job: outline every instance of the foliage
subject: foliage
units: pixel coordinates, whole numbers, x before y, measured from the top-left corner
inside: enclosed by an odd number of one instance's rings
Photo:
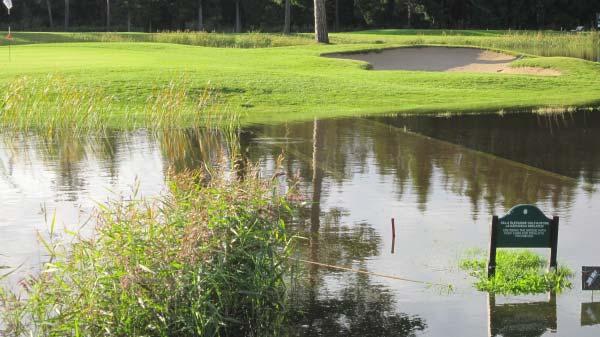
[[[563,266],[559,266],[556,270],[546,271],[547,261],[539,255],[527,250],[499,250],[497,254],[497,261],[496,274],[492,277],[488,279],[487,272],[487,260],[479,256],[472,256],[461,261],[460,264],[461,268],[469,272],[471,276],[477,278],[475,285],[479,291],[483,291],[502,294],[529,294],[549,292],[549,291],[560,292],[573,286],[570,279],[573,275],[572,271]]]
[[[594,18],[594,13],[598,11],[597,2],[574,0],[551,1],[533,0],[516,0],[510,1],[492,0],[339,0],[327,2],[327,15],[330,25],[334,24],[337,12],[340,25],[345,28],[378,27],[463,28],[558,29],[572,29],[579,25],[590,27]],[[70,2],[69,29],[84,30],[128,30],[154,32],[167,29],[172,30],[198,29],[198,7],[203,4],[203,27],[209,31],[232,31],[235,20],[235,0],[148,0],[102,1],[81,0]],[[14,2],[11,21],[17,30],[63,29],[65,5],[62,1],[19,0]],[[244,0],[240,2],[243,27],[247,30],[281,31],[284,12],[281,0]],[[293,0],[292,21],[295,31],[311,32],[313,0]],[[107,26],[107,4],[110,5],[111,26]],[[1,11],[0,20],[9,21],[6,12]]]
[[[8,289],[1,291],[4,336],[270,336],[277,335],[285,319],[286,276],[291,246],[283,219],[290,208],[283,196],[274,195],[272,184],[249,175],[244,181],[227,179],[223,171],[197,175],[189,172],[171,177],[170,190],[157,200],[140,200],[134,196],[131,201],[113,201],[100,207],[95,235],[91,237],[69,233],[62,239],[51,228],[50,239],[40,239],[49,256],[49,261],[43,265],[41,272],[22,281],[23,293]]]

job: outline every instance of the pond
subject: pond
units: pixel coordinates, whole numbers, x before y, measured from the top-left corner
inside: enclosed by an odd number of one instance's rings
[[[265,176],[279,170],[301,178],[301,190],[308,199],[292,229],[305,238],[299,245],[297,258],[337,267],[302,263],[305,275],[291,293],[291,303],[305,312],[292,325],[289,336],[597,336],[600,331],[600,308],[591,299],[591,293],[581,291],[581,265],[598,265],[597,240],[600,234],[597,220],[600,216],[600,115],[597,110],[545,115],[531,113],[449,116],[395,116],[323,120],[275,125],[255,125],[244,128],[233,145],[225,135],[192,130],[154,135],[144,131],[128,132],[113,131],[101,137],[77,138],[69,135],[46,137],[34,134],[2,135],[0,149],[0,265],[13,266],[23,265],[20,272],[35,271],[45,256],[35,235],[45,235],[54,213],[58,224],[73,229],[86,222],[95,203],[120,196],[124,198],[156,195],[165,188],[164,178],[169,169],[178,170],[201,167],[205,161],[215,161],[219,152],[238,151],[264,168]],[[549,215],[561,216],[558,259],[576,272],[573,289],[558,295],[491,297],[472,288],[472,280],[457,265],[468,250],[487,250],[491,215],[501,215],[518,203],[535,203]],[[396,240],[392,240],[390,220],[396,221]],[[284,154],[283,169],[275,169],[279,155]],[[362,269],[369,273],[355,273],[346,269]],[[16,273],[9,282],[19,281]]]

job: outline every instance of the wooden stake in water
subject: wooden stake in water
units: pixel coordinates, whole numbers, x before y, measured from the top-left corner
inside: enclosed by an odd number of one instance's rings
[[[395,225],[395,219],[393,218],[391,219],[392,231],[392,244],[391,253],[394,254],[395,250],[395,240],[396,236]]]

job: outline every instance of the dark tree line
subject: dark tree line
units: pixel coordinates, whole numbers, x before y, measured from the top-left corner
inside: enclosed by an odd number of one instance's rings
[[[312,31],[316,22],[327,23],[326,27],[331,31],[366,28],[425,28],[570,29],[580,25],[592,28],[596,12],[600,12],[600,0],[13,0],[14,6],[10,20],[15,28],[25,30],[78,30],[149,31],[173,30],[242,31]],[[9,21],[5,9],[0,15],[1,22]],[[314,8],[324,9],[323,15],[315,15]]]

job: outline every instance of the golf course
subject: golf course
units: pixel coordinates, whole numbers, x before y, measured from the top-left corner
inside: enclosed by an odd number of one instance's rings
[[[600,290],[600,262],[597,255],[600,206],[600,4],[589,0],[180,0],[76,1],[0,0],[0,336],[23,337],[402,337],[599,336],[600,303],[594,301],[593,290]]]
[[[400,113],[463,113],[531,110],[544,111],[597,107],[600,103],[600,63],[569,56],[582,54],[599,46],[599,33],[522,32],[517,33],[506,31],[375,30],[332,34],[331,44],[317,44],[309,34],[285,35],[255,33],[237,34],[207,33],[12,33],[13,41],[4,41],[0,50],[0,84],[7,99],[0,103],[0,108],[7,111],[18,108],[21,116],[29,116],[25,122],[9,112],[0,116],[0,123],[9,126],[44,127],[65,119],[90,120],[89,124],[106,126],[147,125],[148,101],[169,95],[176,96],[178,115],[173,124],[202,123],[194,114],[200,114],[197,96],[203,96],[202,110],[208,106],[236,114],[244,124],[310,120],[314,118]],[[462,71],[427,71],[436,64],[422,64],[424,70],[379,70],[367,61],[327,57],[332,54],[380,53],[388,49],[424,46],[481,48],[509,57],[504,68],[511,71],[478,72],[468,68]],[[70,97],[81,104],[72,103],[73,109],[64,108]],[[64,89],[55,90],[59,80]]]

